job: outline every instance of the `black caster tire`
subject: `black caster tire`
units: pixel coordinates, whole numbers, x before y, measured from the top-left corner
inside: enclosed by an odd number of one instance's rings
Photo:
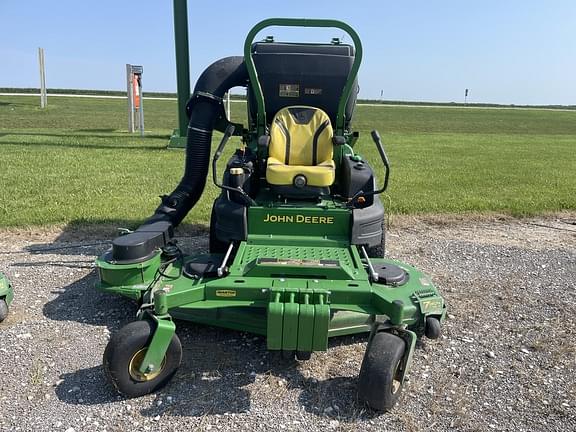
[[[296,359],[300,361],[305,361],[310,360],[312,353],[311,351],[296,351]]]
[[[8,305],[4,299],[0,299],[0,322],[4,321],[7,318],[9,311]]]
[[[358,380],[358,393],[359,399],[366,403],[370,408],[379,411],[388,411],[395,405],[401,393],[402,387],[400,367],[405,351],[406,345],[403,339],[395,335],[384,332],[377,332],[368,347],[363,360]]]
[[[372,247],[367,247],[367,253],[369,258],[385,258],[386,242],[386,230],[385,221],[383,220],[381,224],[382,235],[380,244]]]
[[[441,326],[440,322],[438,318],[430,316],[426,318],[425,327],[425,336],[430,339],[435,340],[433,339],[438,339],[441,335]]]
[[[154,331],[154,324],[146,319],[129,323],[112,336],[104,352],[103,361],[105,373],[118,392],[128,397],[139,397],[153,392],[161,388],[168,383],[180,365],[182,356],[182,349],[180,341],[176,334],[173,336],[162,364],[160,370],[145,374],[139,373],[138,368],[144,358],[148,346],[151,341]]]

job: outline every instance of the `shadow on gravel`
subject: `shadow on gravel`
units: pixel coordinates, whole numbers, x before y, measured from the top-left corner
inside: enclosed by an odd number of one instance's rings
[[[302,391],[299,396],[299,401],[306,411],[317,416],[332,419],[336,419],[342,422],[354,422],[360,419],[369,420],[379,416],[380,414],[366,407],[357,397],[357,375],[355,376],[340,376],[319,380],[301,376],[301,380],[298,384]],[[368,335],[360,335],[337,337],[329,340],[328,356],[335,355],[331,349],[338,346],[351,345],[367,341]]]
[[[348,422],[377,417],[378,413],[368,410],[356,399],[356,377],[338,377],[320,380],[303,376],[302,369],[306,367],[306,363],[288,362],[267,351],[265,338],[241,332],[194,325],[186,322],[178,321],[177,330],[183,346],[183,362],[175,376],[164,389],[150,396],[134,399],[133,406],[141,406],[140,413],[148,417],[164,416],[199,417],[216,414],[225,415],[251,412],[252,399],[281,402],[286,396],[286,392],[296,389],[301,391],[298,398],[300,404],[306,411],[319,417]],[[75,405],[90,405],[114,403],[123,400],[105,378],[103,367],[100,365],[61,375],[62,381],[55,390],[57,397],[65,403]],[[362,337],[333,338],[330,342],[331,347],[358,343]],[[75,295],[70,295],[62,305],[78,300]],[[131,315],[124,313],[122,321],[131,321]],[[88,321],[80,321],[96,324],[99,318]],[[75,319],[78,315],[65,315],[68,319]]]
[[[166,388],[154,395],[155,399],[149,406],[141,410],[141,414],[147,416],[165,415],[189,417],[199,417],[209,414],[244,413],[249,411],[251,406],[251,392],[249,387],[255,382],[257,374],[265,373],[269,370],[264,339],[247,333],[196,325],[178,320],[177,329],[183,348],[183,361],[178,371]]]
[[[161,415],[189,417],[201,417],[207,415],[228,415],[250,412],[252,399],[282,402],[286,392],[295,389],[300,389],[299,402],[306,411],[321,417],[349,422],[378,416],[356,401],[356,377],[337,377],[321,381],[306,377],[301,373],[305,363],[288,362],[267,351],[265,339],[249,334],[179,322],[178,331],[184,349],[182,365],[170,383],[160,392],[154,395],[155,399],[148,407],[141,409],[141,414],[150,417]],[[358,343],[361,338],[338,338],[329,342],[331,346]]]
[[[55,392],[59,400],[68,404],[77,405],[91,405],[111,403],[122,399],[111,385],[107,381],[104,374],[103,366],[100,366],[79,370],[72,373],[64,374],[59,377],[63,381],[56,387]]]
[[[356,391],[357,377],[336,377],[320,381],[313,380],[309,379],[304,381],[302,392],[299,398],[299,401],[306,411],[317,416],[351,422],[360,419],[369,419],[379,416],[373,411],[369,410],[358,400]]]
[[[130,321],[134,319],[137,309],[136,303],[126,298],[102,293],[94,288],[97,273],[93,271],[84,277],[61,289],[52,290],[52,294],[59,294],[56,298],[46,303],[43,308],[43,313],[48,319],[59,321],[70,321],[97,326],[106,326],[112,333]]]

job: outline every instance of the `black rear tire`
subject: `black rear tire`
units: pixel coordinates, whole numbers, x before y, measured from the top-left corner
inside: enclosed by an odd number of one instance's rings
[[[228,248],[228,244],[218,239],[216,232],[216,216],[215,207],[213,206],[212,208],[210,222],[209,247],[210,253],[218,253],[222,254],[226,252]]]
[[[385,220],[383,219],[381,224],[381,228],[382,232],[380,244],[367,248],[367,253],[370,258],[384,258],[385,254],[386,238],[386,231]]]
[[[0,322],[4,321],[7,318],[9,310],[8,306],[5,300],[4,299],[0,299]]]
[[[137,370],[143,359],[154,333],[154,324],[146,319],[129,323],[112,336],[105,350],[103,358],[104,369],[107,376],[118,392],[128,397],[139,397],[153,392],[166,385],[175,373],[180,364],[182,356],[182,349],[180,341],[176,334],[173,336],[159,371],[146,374],[142,374]]]
[[[395,405],[400,395],[402,388],[400,369],[401,362],[405,352],[406,345],[403,339],[395,335],[384,332],[377,332],[368,347],[363,360],[358,381],[358,393],[359,399],[363,401],[371,408],[378,411],[388,411]]]

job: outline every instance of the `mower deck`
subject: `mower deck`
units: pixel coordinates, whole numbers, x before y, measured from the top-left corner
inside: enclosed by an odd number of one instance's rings
[[[421,334],[423,330],[423,317],[427,315],[443,316],[443,301],[427,276],[409,265],[391,259],[370,259],[371,263],[381,274],[379,282],[371,282],[366,263],[360,256],[357,247],[338,244],[327,246],[290,246],[280,243],[273,244],[248,241],[240,243],[233,261],[222,278],[217,276],[217,268],[225,257],[219,254],[184,256],[166,266],[158,278],[158,270],[162,266],[161,253],[142,263],[124,265],[109,263],[105,255],[97,261],[100,272],[99,288],[103,291],[122,295],[141,301],[145,304],[153,304],[156,293],[161,292],[166,306],[172,316],[179,319],[249,331],[268,336],[268,349],[296,349],[300,344],[291,342],[286,346],[278,341],[285,322],[295,321],[295,327],[302,318],[313,334],[313,326],[327,327],[327,333],[313,350],[326,350],[328,336],[369,331],[376,316],[386,316],[394,326],[406,326]],[[115,284],[122,278],[128,283],[121,285]],[[386,269],[393,271],[386,281]],[[206,271],[193,273],[194,268]],[[310,313],[315,319],[305,318]],[[324,317],[321,322],[316,315]],[[283,239],[288,243],[295,240]]]
[[[14,295],[12,286],[9,280],[0,272],[0,322],[4,321],[7,316],[9,311],[9,307],[13,299]]]

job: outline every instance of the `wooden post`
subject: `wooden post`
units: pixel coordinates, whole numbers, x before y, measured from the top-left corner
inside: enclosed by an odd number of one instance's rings
[[[133,93],[132,68],[130,64],[126,64],[127,93],[128,109],[128,132],[132,134],[135,130],[135,124],[133,98]]]

